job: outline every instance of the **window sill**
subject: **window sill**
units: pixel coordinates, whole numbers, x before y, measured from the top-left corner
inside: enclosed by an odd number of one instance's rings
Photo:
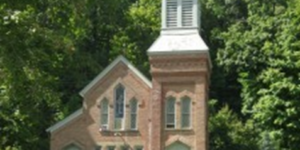
[[[112,132],[139,132],[138,129],[127,129],[125,130],[109,130]]]
[[[165,128],[165,131],[174,132],[180,132],[178,131],[185,132],[190,132],[194,130],[191,128],[187,128],[173,129]]]
[[[136,133],[140,131],[137,129],[128,129],[126,130],[103,130],[100,132],[111,133],[135,133],[136,131]]]

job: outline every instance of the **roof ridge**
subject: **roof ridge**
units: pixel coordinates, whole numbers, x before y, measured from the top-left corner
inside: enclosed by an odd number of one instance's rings
[[[103,70],[86,86],[82,89],[79,93],[83,98],[87,92],[100,80],[110,71],[120,62],[122,62],[130,69],[140,78],[141,78],[151,89],[152,85],[149,79],[144,76],[139,70],[134,67],[134,65],[129,62],[124,56],[120,55],[111,63]]]

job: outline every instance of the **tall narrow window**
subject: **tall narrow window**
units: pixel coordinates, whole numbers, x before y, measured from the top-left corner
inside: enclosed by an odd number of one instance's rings
[[[182,105],[181,106],[181,127],[184,128],[189,128],[190,126],[190,117],[191,105],[191,101],[189,97],[183,97],[181,100]]]
[[[175,128],[175,98],[171,97],[167,99],[165,107],[166,115],[166,128]]]
[[[135,130],[133,129],[137,129],[137,104],[138,104],[136,99],[134,99],[130,101],[130,110],[131,108],[130,116],[130,129]]]
[[[124,116],[124,108],[125,94],[125,90],[123,86],[122,85],[118,85],[118,86],[115,90],[115,123],[114,121],[115,125],[115,129],[122,129],[122,124]]]
[[[101,106],[100,110],[101,112],[101,116],[100,120],[101,128],[105,129],[104,130],[108,128],[108,119],[109,109],[108,111],[109,107],[109,103],[107,99],[103,99],[101,102],[100,106]]]

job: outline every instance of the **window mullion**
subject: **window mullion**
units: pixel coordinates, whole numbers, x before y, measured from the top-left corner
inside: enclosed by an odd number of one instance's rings
[[[176,6],[178,7],[177,10],[177,18],[178,22],[177,23],[177,27],[182,27],[182,0],[177,0],[178,5]]]

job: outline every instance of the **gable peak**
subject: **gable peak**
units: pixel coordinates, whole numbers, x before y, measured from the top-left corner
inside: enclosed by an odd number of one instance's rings
[[[149,81],[147,77],[146,77],[137,69],[127,60],[124,56],[120,55],[108,66],[97,76],[85,87],[81,90],[79,94],[83,97],[85,97],[85,96],[91,88],[95,86],[97,82],[98,82],[119,63],[121,63],[120,62],[124,64],[143,81],[144,81],[145,84],[151,88],[152,86],[151,82]]]

